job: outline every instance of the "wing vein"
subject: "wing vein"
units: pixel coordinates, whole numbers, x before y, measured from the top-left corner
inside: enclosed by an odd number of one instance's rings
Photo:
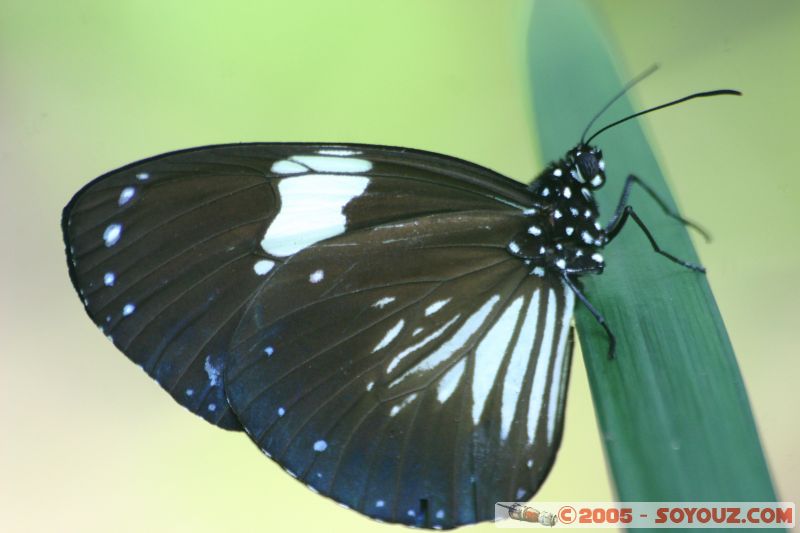
[[[202,278],[193,283],[169,302],[156,313],[153,313],[151,317],[146,321],[142,325],[136,333],[131,336],[135,339],[161,315],[170,308],[181,300],[187,294],[198,286],[224,269],[250,255],[250,252],[239,255],[215,268]],[[124,351],[130,347],[130,343],[128,343]]]

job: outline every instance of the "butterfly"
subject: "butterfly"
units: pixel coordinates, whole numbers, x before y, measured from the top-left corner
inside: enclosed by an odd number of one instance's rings
[[[560,442],[573,342],[571,319],[576,302],[586,305],[606,330],[612,357],[614,334],[580,289],[579,276],[603,272],[602,248],[631,220],[638,223],[658,252],[694,270],[702,270],[664,252],[626,199],[635,184],[660,201],[646,183],[631,175],[610,222],[601,225],[594,192],[606,182],[602,150],[590,144],[595,134],[546,167],[529,186],[455,157],[413,149],[360,144],[266,143],[216,145],[174,152],[136,162],[101,176],[81,189],[64,209],[62,223],[69,274],[89,316],[118,349],[155,379],[178,403],[218,427],[245,432],[261,450],[309,488],[377,520],[444,529],[494,518],[495,501],[527,500],[538,490],[551,468]],[[666,214],[692,225],[664,206]]]

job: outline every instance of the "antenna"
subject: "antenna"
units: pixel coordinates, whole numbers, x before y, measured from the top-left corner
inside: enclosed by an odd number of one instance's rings
[[[722,95],[741,95],[741,91],[726,89],[717,90],[695,93],[673,101],[644,110],[630,115],[605,126],[596,132],[584,142],[588,144],[601,133],[613,127],[636,117],[658,110],[678,104],[695,98],[708,97]]]
[[[628,82],[611,100],[607,102],[601,110],[597,112],[587,125],[581,136],[580,144],[583,145],[585,137],[591,127],[600,116],[615,102],[621,97],[631,88],[654,72],[659,68],[659,64],[653,64],[643,72]]]

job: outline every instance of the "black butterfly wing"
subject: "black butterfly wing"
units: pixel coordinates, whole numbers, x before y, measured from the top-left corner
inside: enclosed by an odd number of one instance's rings
[[[138,363],[183,405],[221,427],[239,428],[238,416],[259,445],[312,487],[371,516],[394,521],[446,527],[491,518],[494,500],[527,498],[544,478],[558,444],[569,355],[567,332],[572,298],[559,283],[528,276],[525,266],[504,251],[509,239],[525,227],[522,212],[530,200],[524,186],[465,161],[420,151],[363,145],[252,144],[209,147],[159,156],[115,171],[87,185],[64,210],[63,227],[71,276],[90,316],[132,360]],[[354,374],[384,368],[371,385]],[[541,414],[529,425],[525,415],[536,404]],[[388,368],[404,350],[436,334]],[[375,295],[390,287],[399,289],[395,297]],[[392,306],[402,299],[407,304],[400,312]],[[426,324],[411,327],[423,315]]]

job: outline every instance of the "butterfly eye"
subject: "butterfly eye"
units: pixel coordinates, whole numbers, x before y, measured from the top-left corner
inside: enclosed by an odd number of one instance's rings
[[[580,155],[576,162],[581,175],[593,190],[599,188],[605,183],[604,164],[601,152],[588,152]]]

